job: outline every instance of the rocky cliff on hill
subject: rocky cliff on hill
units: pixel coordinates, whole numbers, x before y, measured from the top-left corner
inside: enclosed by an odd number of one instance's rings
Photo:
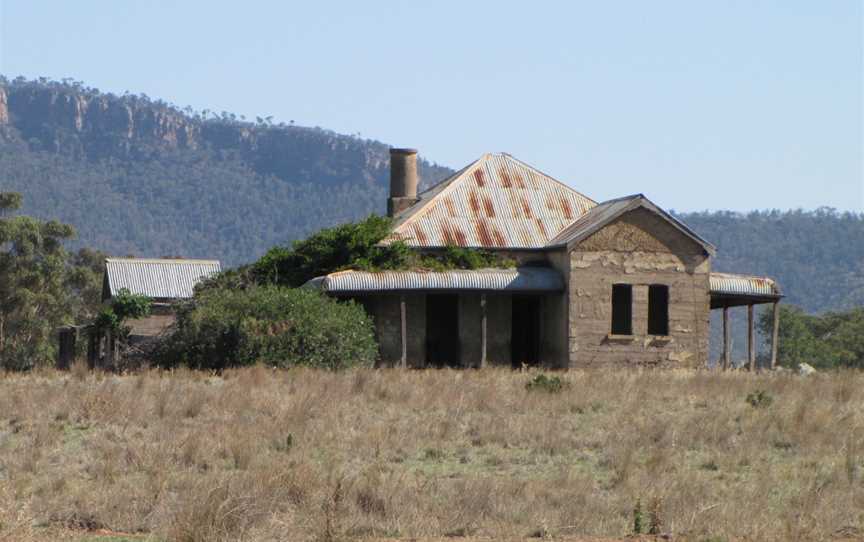
[[[315,128],[272,124],[263,118],[252,124],[227,113],[198,112],[137,95],[113,96],[74,82],[32,81],[0,79],[0,188],[25,193],[25,211],[70,222],[80,230],[80,242],[117,254],[206,256],[220,258],[230,265],[250,260],[274,244],[288,242],[321,227],[385,210],[389,165],[388,145]],[[426,184],[437,182],[451,171],[422,160],[419,169]]]

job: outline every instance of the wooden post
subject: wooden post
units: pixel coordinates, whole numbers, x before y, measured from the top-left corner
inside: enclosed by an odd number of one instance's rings
[[[775,301],[773,305],[773,327],[771,347],[771,351],[770,368],[773,370],[776,366],[778,349],[779,327],[779,301]]]
[[[756,368],[756,359],[754,333],[754,304],[748,304],[748,333],[747,337],[748,347],[748,355],[749,371],[754,372]]]
[[[481,353],[480,368],[485,368],[487,361],[487,304],[486,293],[480,295],[481,315]]]
[[[111,330],[107,330],[105,334],[105,361],[102,368],[113,367],[115,363],[114,354],[114,335]]]
[[[67,326],[59,329],[59,343],[57,365],[57,369],[62,370],[68,370],[74,358],[77,345],[78,329],[73,326]]]
[[[406,302],[404,294],[400,294],[400,312],[401,334],[401,358],[400,365],[403,369],[407,367],[407,325]]]
[[[723,359],[723,370],[728,370],[731,358],[730,343],[730,338],[731,332],[729,322],[729,306],[723,308],[723,334],[724,338]]]
[[[88,328],[88,349],[87,356],[88,366],[90,369],[94,369],[98,360],[99,354],[99,347],[101,339],[100,332],[94,327]]]

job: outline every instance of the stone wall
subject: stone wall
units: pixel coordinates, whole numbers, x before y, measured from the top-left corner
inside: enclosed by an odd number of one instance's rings
[[[642,366],[687,367],[704,366],[707,362],[710,295],[709,290],[710,259],[703,247],[676,229],[662,218],[644,209],[637,209],[625,215],[575,246],[570,252],[569,287],[569,367],[576,368],[599,366]],[[621,337],[611,335],[611,300],[612,284],[624,283],[633,285],[633,336]],[[663,337],[647,335],[648,305],[648,288],[652,283],[669,286],[669,335]]]
[[[385,366],[399,366],[401,362],[402,351],[401,332],[401,317],[400,294],[381,294],[379,295],[368,295],[356,298],[374,320],[376,339],[379,345],[380,365]],[[405,297],[406,307],[407,348],[407,359],[409,367],[421,367],[425,361],[426,319],[425,294],[407,294]]]

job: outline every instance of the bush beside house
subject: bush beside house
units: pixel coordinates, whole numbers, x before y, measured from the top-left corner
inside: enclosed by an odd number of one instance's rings
[[[293,289],[270,285],[253,285],[244,289],[211,288],[200,290],[193,301],[179,307],[175,332],[167,338],[158,355],[161,364],[170,366],[180,364],[199,369],[221,369],[226,367],[250,365],[259,362],[278,367],[305,366],[332,369],[339,369],[351,366],[371,366],[378,357],[372,322],[360,305],[352,302],[337,302],[316,291],[303,289]]]

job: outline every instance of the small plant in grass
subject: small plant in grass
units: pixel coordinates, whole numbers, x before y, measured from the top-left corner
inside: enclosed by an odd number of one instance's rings
[[[719,467],[715,460],[710,460],[706,462],[705,462],[700,465],[701,470],[714,471],[718,471]]]
[[[757,390],[747,395],[746,402],[754,408],[766,408],[773,403],[773,397],[767,392],[763,390]]]
[[[424,459],[432,461],[439,461],[445,458],[445,454],[442,450],[435,448],[428,448],[424,450],[423,455]]]
[[[294,444],[294,439],[293,434],[289,433],[284,438],[276,439],[273,443],[274,450],[285,453],[289,452],[292,448]]]
[[[643,533],[644,527],[644,514],[642,508],[641,499],[637,499],[636,505],[633,510],[633,534],[638,535]]]
[[[648,534],[653,535],[660,535],[662,531],[663,527],[661,501],[659,498],[655,497],[652,501],[651,507],[649,511],[649,517]]]
[[[548,376],[542,373],[535,376],[526,383],[526,388],[530,391],[544,391],[550,393],[557,393],[569,387],[569,382],[557,376]]]

